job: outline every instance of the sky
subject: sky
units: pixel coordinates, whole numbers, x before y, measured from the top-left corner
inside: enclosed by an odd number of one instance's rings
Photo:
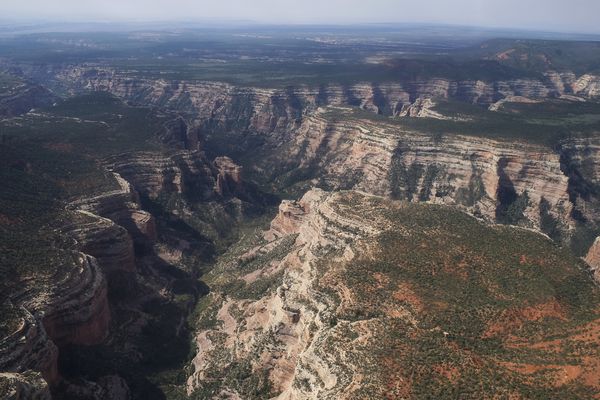
[[[71,0],[0,0],[0,19],[47,19],[71,21],[172,21],[176,20],[221,21],[251,21],[261,23],[296,24],[312,23],[323,24],[390,23],[412,22],[417,23],[438,23],[487,27],[500,27],[539,30],[600,33],[600,0],[294,0]]]

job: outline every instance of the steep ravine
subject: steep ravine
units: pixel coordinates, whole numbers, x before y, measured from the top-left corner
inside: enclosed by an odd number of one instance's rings
[[[208,140],[207,148],[220,154],[227,153],[242,162],[254,176],[266,176],[262,183],[272,186],[275,192],[291,190],[296,196],[316,183],[325,188],[359,189],[396,198],[459,205],[486,219],[538,229],[556,239],[567,242],[574,236],[578,243],[577,252],[581,254],[591,245],[599,226],[596,199],[595,151],[595,139],[570,136],[553,149],[527,144],[454,135],[429,135],[389,124],[354,118],[337,106],[355,106],[380,114],[390,115],[421,114],[423,99],[439,98],[486,105],[509,98],[542,99],[569,96],[596,98],[600,93],[600,82],[597,76],[548,71],[543,80],[521,79],[497,82],[469,81],[456,82],[443,79],[379,84],[325,85],[315,88],[302,86],[277,89],[244,88],[216,82],[163,81],[129,77],[108,67],[80,66],[55,69],[46,77],[75,92],[84,90],[107,91],[127,101],[177,110],[185,114],[190,123],[175,124],[165,140],[177,137],[178,143],[191,143],[192,148]],[[328,114],[338,114],[333,120]]]
[[[356,117],[350,110],[336,109],[333,118],[328,108],[306,118],[288,141],[274,143],[253,162],[256,174],[266,174],[275,187],[297,194],[315,185],[330,190],[353,189],[391,198],[456,206],[488,221],[522,226],[543,232],[559,242],[571,243],[579,255],[584,255],[598,233],[597,148],[597,138],[572,136],[561,140],[555,148],[521,141],[451,134],[445,135],[430,135],[395,123]]]
[[[398,115],[423,97],[446,97],[488,105],[505,96],[549,97],[568,93],[588,97],[598,96],[597,77],[550,74],[545,82],[451,82],[440,80],[402,85],[337,87],[272,90],[234,87],[219,83],[162,82],[126,79],[109,70],[75,69],[62,71],[57,78],[74,83],[72,90],[106,90],[128,101],[176,109],[186,116],[170,122],[159,139],[173,147],[171,152],[138,151],[109,156],[99,162],[114,173],[119,189],[72,201],[67,208],[75,217],[59,231],[76,244],[70,269],[42,291],[31,282],[9,304],[18,321],[15,331],[2,340],[1,378],[15,391],[49,393],[37,370],[54,391],[71,397],[108,398],[159,396],[157,384],[134,374],[122,377],[106,374],[111,356],[119,359],[119,372],[149,364],[177,368],[190,354],[187,317],[206,288],[199,281],[195,263],[210,265],[214,254],[229,248],[234,258],[220,258],[216,271],[223,272],[223,280],[235,276],[222,290],[202,298],[194,361],[187,383],[188,393],[229,396],[278,394],[280,398],[336,398],[344,391],[356,399],[368,385],[369,363],[360,366],[352,352],[327,353],[322,350],[336,340],[368,352],[384,324],[380,314],[362,314],[356,292],[336,283],[337,272],[350,266],[358,251],[369,253],[368,242],[389,228],[388,216],[380,214],[385,207],[400,207],[393,199],[457,207],[485,221],[505,223],[539,231],[560,242],[576,244],[582,256],[597,236],[600,222],[597,175],[599,144],[595,138],[570,137],[554,149],[534,144],[459,135],[432,136],[394,124],[355,117],[345,108],[329,108],[351,104],[382,114]],[[227,234],[248,216],[258,215],[274,200],[242,180],[241,168],[229,157],[208,158],[202,150],[202,142],[223,132],[237,134],[241,143],[248,134],[260,143],[243,164],[254,174],[262,174],[277,193],[308,193],[298,202],[285,201],[266,235],[250,250]],[[401,287],[396,302],[384,310],[406,325],[415,326],[420,307],[411,288]],[[225,374],[233,379],[252,376],[249,387],[223,386],[219,376]],[[586,258],[591,267],[600,267],[597,247]],[[74,382],[80,363],[87,379]],[[169,340],[176,342],[174,347],[156,347]],[[330,276],[318,268],[331,266]],[[345,190],[355,191],[351,195],[334,193]],[[130,337],[142,338],[132,345]]]
[[[67,248],[62,256],[65,265],[41,284],[39,275],[19,282],[20,290],[11,290],[7,305],[2,308],[13,315],[9,320],[14,329],[2,337],[0,362],[2,394],[25,398],[35,391],[46,397],[89,399],[159,398],[164,395],[162,385],[179,391],[178,376],[168,373],[182,370],[191,350],[187,317],[199,297],[208,290],[198,279],[203,267],[209,265],[221,241],[235,237],[235,228],[247,215],[259,214],[273,200],[242,181],[241,168],[224,156],[210,162],[201,151],[180,150],[170,156],[159,153],[124,154],[102,160],[103,167],[113,171],[115,189],[74,200],[66,206],[65,219],[55,230],[58,245]],[[157,214],[144,210],[142,204]]]

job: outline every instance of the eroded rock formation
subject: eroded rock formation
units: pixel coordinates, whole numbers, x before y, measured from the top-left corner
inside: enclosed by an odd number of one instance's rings
[[[30,370],[40,372],[49,385],[57,384],[60,379],[57,367],[58,347],[73,344],[87,345],[100,343],[108,333],[110,314],[108,303],[106,280],[95,259],[82,253],[64,254],[63,264],[52,277],[36,277],[21,283],[21,289],[11,294],[9,302],[15,303],[12,321],[16,327],[15,331],[2,339],[2,357],[0,364],[1,370],[16,373],[25,373]]]
[[[316,265],[333,256],[333,261],[342,264],[353,259],[354,253],[348,244],[359,238],[372,236],[384,229],[367,209],[339,208],[338,195],[316,189],[309,192],[297,203],[285,202],[265,236],[272,240],[240,256],[244,263],[276,253],[280,247],[284,257],[274,259],[267,268],[248,273],[241,278],[248,283],[271,279],[283,274],[282,283],[256,301],[227,298],[220,305],[216,317],[224,322],[221,329],[200,331],[197,337],[198,352],[194,360],[195,373],[187,380],[190,393],[218,370],[239,359],[249,358],[257,361],[250,370],[258,374],[269,371],[268,377],[280,399],[304,398],[307,389],[318,398],[325,398],[347,386],[352,379],[352,365],[338,355],[323,353],[320,344],[327,340],[332,340],[335,334],[331,328],[331,320],[334,314],[334,304],[316,290]],[[310,388],[300,389],[296,383],[306,380],[310,382]],[[228,352],[233,349],[232,358],[217,356],[224,349]],[[241,320],[232,316],[233,310],[240,310],[243,316]],[[243,333],[239,328],[244,324]]]
[[[208,160],[203,152],[184,150],[170,155],[166,155],[158,153],[144,152],[114,156],[104,160],[108,167],[130,182],[137,192],[153,200],[157,200],[161,196],[177,195],[189,203],[210,202],[236,198],[246,201],[253,201],[253,193],[242,180],[242,168],[234,163],[229,157],[218,157],[212,162]]]
[[[418,99],[430,98],[454,99],[488,106],[507,96],[520,96],[528,98],[543,98],[570,95],[591,98],[600,96],[600,77],[588,73],[580,76],[570,73],[547,72],[543,80],[521,79],[494,82],[476,81],[454,81],[440,78],[427,80],[377,84],[359,83],[347,86],[332,84],[315,87],[303,86],[281,89],[244,88],[217,82],[196,82],[153,80],[129,77],[110,68],[92,66],[67,68],[57,71],[55,76],[58,81],[76,91],[84,89],[108,91],[124,99],[138,103],[154,105],[193,113],[201,120],[210,120],[213,124],[229,129],[234,127],[266,132],[277,131],[292,125],[310,111],[322,106],[357,106],[383,115],[400,115]]]
[[[437,137],[412,131],[397,125],[346,118],[333,120],[316,116],[308,118],[296,133],[293,145],[282,148],[281,154],[266,162],[307,171],[306,178],[317,184],[333,189],[355,189],[378,195],[410,200],[457,205],[489,220],[525,225],[543,230],[544,221],[552,220],[566,233],[570,228],[574,203],[570,202],[571,181],[564,171],[564,161],[562,155],[544,146],[456,135]]]
[[[156,230],[154,218],[151,214],[141,209],[137,192],[133,190],[129,182],[118,174],[114,174],[117,183],[120,188],[94,196],[78,200],[70,204],[71,209],[93,214],[110,220],[126,229],[135,241],[141,242],[152,241],[156,240]],[[127,243],[123,244],[127,247]]]
[[[244,252],[228,255],[215,269],[215,288],[205,301],[196,338],[197,354],[193,362],[194,370],[188,381],[188,392],[197,396],[246,398],[250,394],[259,398],[310,399],[416,398],[423,383],[429,392],[433,386],[445,386],[448,378],[463,379],[471,368],[480,376],[506,376],[530,386],[550,391],[573,384],[597,385],[593,379],[597,353],[568,379],[560,381],[562,371],[542,360],[525,364],[517,354],[507,363],[470,345],[463,332],[483,338],[493,337],[499,348],[531,344],[522,337],[532,334],[523,328],[527,323],[572,320],[557,297],[522,301],[519,296],[512,298],[502,293],[517,293],[520,289],[512,287],[501,288],[496,282],[517,278],[522,271],[514,265],[546,265],[538,271],[550,285],[559,284],[550,276],[578,276],[592,291],[596,290],[575,258],[559,261],[554,254],[562,254],[547,238],[525,229],[487,225],[449,207],[386,200],[382,197],[350,191],[330,192],[315,189],[306,193],[299,201],[284,201],[262,242]],[[486,322],[479,329],[470,313],[465,324],[456,320],[461,312],[453,307],[472,307],[471,303],[453,303],[448,293],[465,296],[465,287],[475,283],[478,287],[472,296],[498,306],[498,295],[509,302],[483,317]],[[595,313],[590,322],[568,331],[567,335],[582,344],[597,340],[596,336],[582,333],[594,331],[599,318]],[[552,361],[555,351],[540,346],[556,338],[546,332],[534,334],[539,356]],[[541,381],[532,381],[525,367],[534,365],[538,372],[558,383],[549,388]],[[509,382],[501,391],[514,394],[522,389]],[[451,364],[454,359],[479,360],[472,364]],[[533,243],[539,247],[531,253],[526,248]],[[487,385],[473,389],[486,394]],[[501,250],[489,244],[498,239]],[[232,280],[228,284],[218,285],[226,277]],[[558,264],[550,268],[549,258]],[[532,241],[520,243],[525,237]]]

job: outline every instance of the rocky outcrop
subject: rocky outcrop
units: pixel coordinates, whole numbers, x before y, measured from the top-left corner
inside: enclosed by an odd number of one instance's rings
[[[535,265],[536,275],[546,283],[549,276],[560,276],[560,286],[564,279],[579,279],[592,294],[587,300],[596,305],[597,288],[588,280],[582,264],[539,234],[526,229],[485,224],[451,207],[408,203],[353,191],[329,192],[313,188],[299,200],[283,202],[264,240],[227,255],[210,274],[215,283],[198,319],[200,328],[196,337],[197,354],[193,361],[194,373],[188,378],[188,392],[194,397],[306,399],[414,398],[431,391],[432,384],[446,389],[450,378],[463,379],[465,368],[480,376],[523,376],[523,383],[551,393],[559,386],[567,388],[575,381],[591,386],[598,384],[593,378],[599,353],[590,354],[590,362],[576,362],[578,374],[560,384],[531,381],[531,366],[550,377],[564,376],[564,371],[547,363],[555,357],[555,347],[547,348],[548,343],[596,343],[599,338],[589,333],[597,330],[598,318],[592,313],[589,320],[568,331],[568,339],[558,339],[554,332],[564,332],[564,320],[572,321],[554,286],[548,285],[550,300],[522,294],[523,268]],[[536,348],[536,358],[523,359],[521,350],[512,356],[509,366],[486,348],[466,344],[467,338],[481,340],[494,336],[494,345],[504,349]],[[523,328],[527,323],[556,320],[557,331],[540,333]],[[472,329],[484,303],[487,311],[483,324]],[[475,398],[485,397],[490,389],[483,385]],[[514,384],[508,383],[503,391],[513,393]],[[457,357],[466,361],[453,364]],[[516,283],[501,287],[508,280]],[[462,315],[467,308],[474,312]],[[491,370],[481,365],[495,366]]]
[[[229,197],[241,194],[243,194],[245,190],[241,174],[242,168],[236,164],[228,157],[218,157],[212,162],[217,171],[216,182],[214,187],[217,194],[224,197]]]
[[[536,228],[540,228],[542,215],[547,212],[549,218],[554,218],[568,225],[572,207],[569,201],[568,188],[569,180],[561,170],[560,156],[541,146],[506,143],[470,137],[433,138],[405,137],[399,141],[390,168],[390,189],[393,196],[414,201],[428,201],[436,203],[455,204],[469,208],[477,215],[482,215],[492,220],[514,224],[525,222]]]
[[[56,385],[60,379],[57,367],[58,350],[68,345],[91,345],[101,343],[108,334],[111,316],[107,294],[106,273],[110,278],[114,272],[133,273],[136,268],[132,236],[144,241],[154,240],[156,233],[153,217],[140,209],[136,194],[125,180],[115,175],[118,189],[72,202],[67,207],[70,212],[68,222],[62,223],[56,233],[65,247],[77,249],[81,252],[62,251],[55,268],[51,268],[52,274],[48,276],[32,276],[21,281],[18,288],[11,292],[9,300],[19,311],[15,321],[16,331],[3,339],[0,363],[0,370],[17,374],[39,371],[50,386]]]
[[[575,95],[583,97],[596,97],[600,95],[600,81],[597,75],[589,74],[585,74],[578,76],[570,72],[560,72],[551,71],[546,73],[547,78],[557,90],[559,93],[569,95]]]
[[[265,245],[241,256],[244,261],[262,255],[272,261],[266,269],[252,272],[243,278],[248,282],[272,277],[283,272],[281,283],[258,300],[245,300],[225,299],[215,316],[224,323],[220,328],[198,332],[197,340],[198,352],[194,360],[195,371],[188,381],[188,392],[192,392],[217,372],[246,358],[252,359],[250,371],[259,374],[266,373],[279,399],[304,398],[309,391],[314,398],[324,398],[345,388],[352,379],[353,363],[335,354],[324,354],[320,347],[324,341],[333,339],[334,329],[331,320],[335,312],[335,305],[330,298],[317,290],[315,267],[332,254],[339,265],[353,259],[354,253],[349,244],[360,238],[372,237],[383,230],[385,223],[375,218],[373,214],[362,207],[340,206],[339,200],[341,195],[316,189],[309,192],[296,203],[284,202],[267,235],[269,241]],[[281,245],[284,257],[272,259],[272,254]],[[310,387],[298,385],[300,381],[310,381]],[[242,310],[242,315],[233,314],[233,309]],[[295,239],[291,244],[283,241],[290,237]],[[223,351],[232,353],[223,358]]]
[[[137,192],[133,190],[129,182],[121,177],[119,174],[114,174],[117,183],[119,187],[118,189],[106,192],[99,195],[81,199],[74,202],[69,205],[70,209],[77,210],[93,214],[111,220],[116,224],[126,229],[136,243],[141,243],[152,242],[156,240],[156,230],[154,218],[151,214],[141,209]]]
[[[451,135],[436,137],[412,131],[396,125],[357,119],[337,117],[333,120],[323,113],[324,117],[309,117],[296,133],[293,145],[283,147],[279,156],[266,161],[272,165],[285,165],[292,159],[296,164],[287,164],[291,167],[306,171],[302,178],[333,190],[346,189],[360,190],[378,195],[416,201],[422,201],[459,206],[489,220],[523,225],[544,230],[541,226],[552,219],[566,233],[571,223],[573,204],[570,200],[570,179],[563,171],[563,162],[560,154],[544,146],[486,139],[469,136]]]
[[[385,115],[405,115],[444,118],[433,110],[433,98],[455,99],[499,108],[503,101],[534,101],[548,97],[575,96],[590,98],[598,95],[598,77],[548,71],[542,80],[520,79],[497,82],[473,81],[453,81],[445,79],[381,84],[326,85],[315,88],[304,86],[281,89],[242,88],[223,83],[207,82],[173,82],[127,78],[109,68],[83,67],[62,70],[57,75],[60,82],[74,82],[73,90],[88,89],[108,91],[124,99],[188,112],[210,132],[239,130],[267,134],[266,142],[275,149],[258,162],[257,170],[267,174],[288,171],[290,176],[281,179],[294,182],[300,174],[309,185],[318,183],[327,188],[350,188],[415,200],[430,201],[463,206],[486,218],[538,228],[557,237],[559,231],[568,236],[573,211],[586,208],[574,203],[572,177],[560,171],[565,167],[562,153],[531,145],[524,146],[467,137],[444,138],[441,142],[412,132],[404,132],[401,140],[394,136],[403,129],[382,123],[380,127],[362,120],[335,123],[319,117],[319,110],[342,110],[347,104]],[[198,164],[183,156],[179,161],[153,158],[148,155],[138,155],[134,161],[116,162],[116,170],[133,179],[129,164],[136,168],[153,166],[149,171],[138,174],[134,185],[154,196],[163,191],[184,192],[186,184],[186,167],[194,176],[207,175]],[[189,139],[189,129],[183,120],[175,120],[168,136],[182,143]],[[217,177],[216,192],[222,193],[223,181]],[[201,193],[197,188],[188,192]]]
[[[451,119],[448,117],[446,117],[432,109],[437,104],[429,98],[419,98],[412,104],[406,107],[403,107],[402,111],[397,115],[401,116],[405,116],[422,118]]]
[[[30,370],[40,372],[46,382],[51,385],[56,384],[60,379],[57,367],[58,348],[70,344],[88,345],[100,343],[108,333],[110,314],[108,305],[106,281],[95,259],[82,253],[74,253],[63,255],[62,265],[56,269],[56,273],[49,277],[34,277],[21,283],[21,289],[11,294],[9,302],[16,304],[16,330],[2,339],[1,346],[0,370],[11,373],[25,373]]]
[[[1,370],[13,375],[12,378],[20,381],[18,374],[32,370],[40,372],[46,383],[52,384],[56,383],[59,378],[57,363],[58,351],[56,346],[48,337],[41,321],[37,319],[25,308],[21,306],[16,308],[16,314],[13,318],[17,323],[17,329],[3,338],[0,343],[0,366]]]
[[[55,77],[59,82],[74,91],[89,90],[108,91],[123,99],[141,104],[160,106],[191,113],[200,120],[207,121],[212,128],[219,127],[226,130],[243,129],[260,132],[280,132],[296,124],[305,115],[321,106],[356,106],[384,115],[398,115],[410,113],[409,109],[417,99],[438,98],[459,100],[488,106],[506,97],[515,96],[530,98],[558,97],[566,94],[589,98],[600,96],[600,77],[588,74],[579,77],[568,73],[547,72],[543,80],[521,79],[494,82],[480,81],[455,81],[442,78],[378,84],[358,83],[346,86],[331,84],[317,87],[301,86],[278,89],[245,88],[217,82],[196,82],[151,80],[139,78],[131,78],[108,67],[81,66],[59,70]],[[191,135],[183,134],[183,129],[177,128],[179,141],[185,141]]]
[[[585,222],[589,222],[600,221],[600,140],[596,137],[592,136],[586,137],[579,137],[575,135],[565,139],[559,144],[558,151],[561,156],[561,161],[564,172],[569,178],[569,192],[571,201],[575,206],[575,217]]]
[[[159,134],[159,139],[165,144],[172,148],[185,149],[194,151],[195,150],[201,150],[201,142],[200,127],[188,122],[183,117],[179,117],[164,124],[164,131]]]
[[[133,185],[137,191],[153,199],[157,198],[162,193],[173,193],[180,194],[194,201],[205,201],[214,200],[216,196],[229,197],[243,194],[244,186],[241,177],[241,167],[234,164],[232,160],[226,157],[219,157],[211,163],[201,151],[182,151],[171,155],[165,155],[158,153],[144,152],[114,156],[106,160],[106,164]]]
[[[106,218],[99,217],[89,212],[81,211],[82,216],[76,221],[67,225],[62,228],[64,234],[75,239],[80,250],[95,257],[102,268],[105,274],[109,275],[113,272],[118,271],[132,272],[135,271],[135,258],[133,242],[130,235],[126,229],[110,220]]]
[[[43,324],[48,335],[57,346],[61,347],[67,344],[89,345],[99,343],[107,336],[110,319],[110,313],[108,305],[106,280],[96,260],[90,256],[81,253],[75,256],[76,267],[69,273],[61,277],[55,275],[53,282],[56,286],[53,287],[46,304],[40,303],[40,297],[25,302],[26,308],[43,310]]]
[[[309,211],[310,204],[302,198],[300,201],[283,200],[279,207],[278,216],[271,222],[270,229],[265,235],[266,240],[273,240],[279,237],[299,232],[300,227],[304,221]]]
[[[588,251],[585,257],[585,261],[590,267],[593,273],[596,280],[600,283],[600,236],[594,242]]]

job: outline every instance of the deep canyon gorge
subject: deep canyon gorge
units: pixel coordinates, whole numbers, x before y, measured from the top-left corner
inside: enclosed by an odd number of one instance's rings
[[[542,71],[503,70],[492,80],[478,69],[522,67],[523,55],[548,62],[531,47],[509,41],[509,46],[477,60],[475,78],[458,76],[455,70],[427,72],[428,59],[414,61],[420,74],[390,80],[259,85],[224,80],[156,77],[123,61],[1,59],[0,68],[8,84],[0,97],[2,176],[0,223],[3,244],[2,323],[0,349],[0,394],[15,399],[71,399],[217,398],[221,399],[598,398],[600,391],[600,180],[600,73],[544,64]],[[416,67],[385,59],[392,72]]]

